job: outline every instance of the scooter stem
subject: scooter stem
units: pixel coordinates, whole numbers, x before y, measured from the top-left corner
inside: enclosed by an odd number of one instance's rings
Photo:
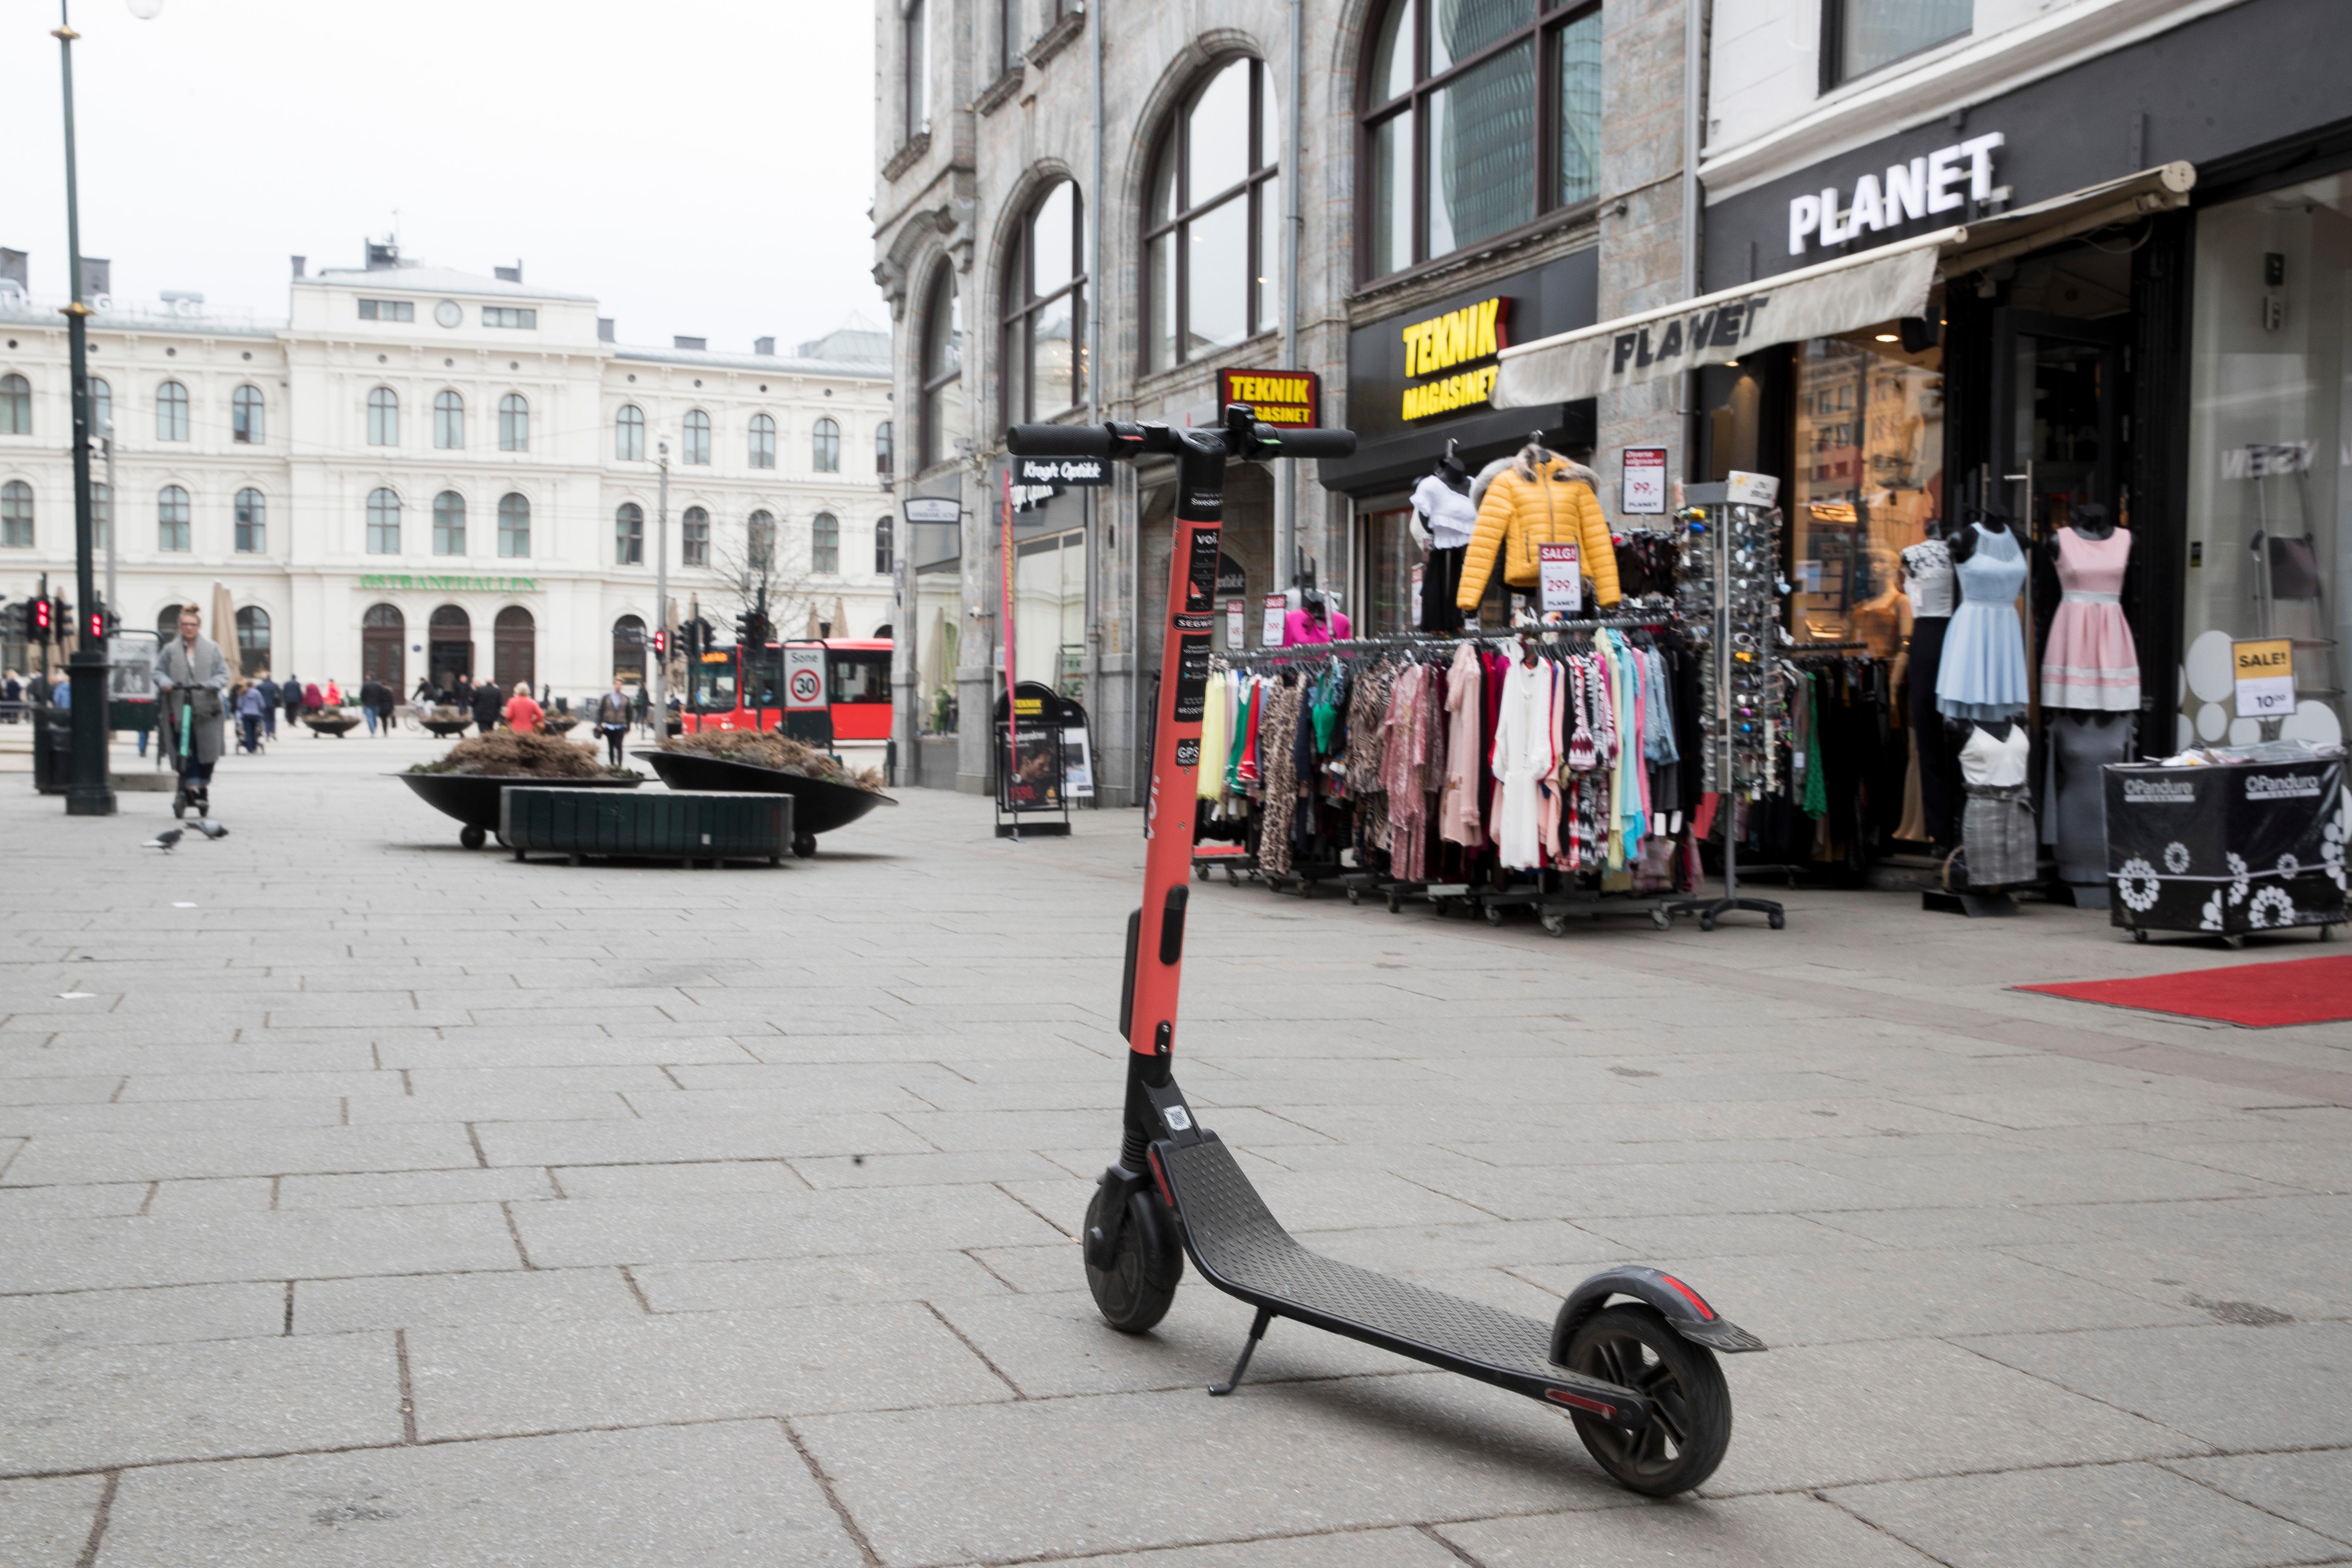
[[[1141,1170],[1143,1148],[1154,1126],[1154,1113],[1140,1086],[1163,1087],[1169,1079],[1179,1001],[1185,914],[1194,837],[1196,780],[1210,655],[1213,594],[1219,564],[1226,448],[1222,429],[1171,431],[1179,458],[1178,496],[1167,589],[1154,746],[1145,805],[1146,862],[1142,907],[1129,929],[1128,992],[1122,1010],[1129,1048],[1123,1164]]]

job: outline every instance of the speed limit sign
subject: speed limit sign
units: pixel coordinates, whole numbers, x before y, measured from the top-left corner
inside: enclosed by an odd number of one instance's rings
[[[787,647],[783,649],[785,667],[785,706],[792,710],[819,710],[824,708],[824,668],[825,651],[822,647]]]

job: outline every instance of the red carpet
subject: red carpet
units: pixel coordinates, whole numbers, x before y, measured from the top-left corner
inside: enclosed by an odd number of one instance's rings
[[[2253,1028],[2352,1020],[2352,956],[2332,956],[2285,962],[2221,967],[2137,978],[2020,986],[2016,989],[2130,1008],[2222,1021]]]

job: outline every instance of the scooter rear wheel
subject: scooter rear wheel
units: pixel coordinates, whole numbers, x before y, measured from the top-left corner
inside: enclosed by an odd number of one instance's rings
[[[1655,1413],[1650,1424],[1639,1431],[1626,1430],[1584,1412],[1572,1414],[1577,1431],[1592,1458],[1622,1485],[1650,1496],[1670,1496],[1697,1486],[1717,1469],[1727,1448],[1733,1421],[1727,1386],[1713,1352],[1681,1337],[1654,1308],[1622,1303],[1595,1314],[1578,1330],[1569,1347],[1568,1364],[1577,1372],[1635,1390],[1648,1397]]]
[[[1086,1268],[1089,1289],[1103,1318],[1112,1328],[1127,1333],[1144,1333],[1158,1324],[1169,1310],[1183,1271],[1183,1256],[1173,1216],[1153,1192],[1139,1193],[1128,1200],[1130,1205],[1151,1206],[1159,1245],[1156,1249],[1146,1241],[1147,1228],[1133,1213],[1122,1216],[1114,1210],[1119,1200],[1116,1187],[1098,1186],[1087,1212],[1084,1235],[1118,1226],[1118,1238],[1109,1268],[1099,1268],[1089,1262]]]

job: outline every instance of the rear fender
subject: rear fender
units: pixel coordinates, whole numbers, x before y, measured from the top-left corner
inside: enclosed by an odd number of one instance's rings
[[[1654,1308],[1685,1339],[1725,1354],[1766,1350],[1762,1341],[1722,1318],[1692,1287],[1670,1275],[1646,1266],[1622,1266],[1589,1277],[1573,1290],[1557,1315],[1549,1352],[1552,1363],[1566,1366],[1570,1342],[1586,1321],[1602,1310],[1613,1297],[1630,1296]]]

